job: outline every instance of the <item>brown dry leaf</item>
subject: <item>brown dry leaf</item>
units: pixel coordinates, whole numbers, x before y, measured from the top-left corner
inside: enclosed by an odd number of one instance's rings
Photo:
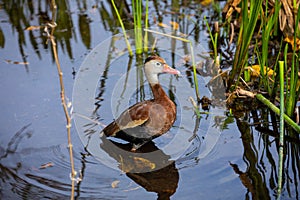
[[[294,24],[295,26],[294,19],[293,11],[293,6],[291,2],[292,1],[287,0],[283,0],[281,1],[282,5],[279,14],[279,22],[281,31],[283,31],[284,35],[293,35],[294,31]]]
[[[41,26],[30,26],[28,27],[24,30],[28,30],[28,31],[44,28]]]
[[[52,162],[47,162],[49,163],[42,164],[40,167],[40,169],[45,169],[51,167],[55,166],[54,165],[54,163]]]
[[[158,22],[158,26],[166,28],[170,28],[169,27],[168,25],[161,22],[159,24]]]
[[[284,41],[285,41],[292,45],[292,49],[294,49],[295,48],[294,45],[294,37],[293,36],[289,36],[285,38]],[[298,51],[300,48],[300,39],[298,38],[296,38],[296,48],[295,50]]]
[[[118,180],[116,180],[111,183],[111,187],[114,188],[118,187],[118,184],[121,182]]]
[[[180,25],[176,22],[172,21],[170,21],[170,23],[173,28],[173,30],[178,30],[179,26]]]
[[[230,16],[231,18],[232,13],[235,11],[237,11],[239,14],[241,10],[241,8],[237,7],[241,1],[242,0],[228,0],[222,11],[224,13],[226,13],[226,18],[227,20]]]

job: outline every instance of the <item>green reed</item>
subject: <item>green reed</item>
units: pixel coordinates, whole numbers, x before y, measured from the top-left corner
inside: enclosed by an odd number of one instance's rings
[[[143,53],[143,45],[144,47],[144,52],[148,52],[148,33],[145,33],[144,38],[143,37],[143,28],[142,30],[143,25],[142,20],[143,22],[143,9],[142,0],[132,0],[132,10],[134,21],[134,33],[136,53],[138,55]],[[124,25],[121,18],[118,10],[114,2],[114,0],[111,0],[114,10],[117,16],[123,32],[125,40],[129,53],[130,56],[134,55],[133,54],[128,38],[126,32]],[[145,28],[148,28],[148,16],[149,18],[148,11],[148,0],[146,1],[146,5],[145,12],[146,12],[145,17]],[[143,44],[144,41],[144,46]]]
[[[118,20],[121,26],[124,36],[128,51],[130,56],[133,56],[133,52],[132,51],[131,46],[128,39],[124,25],[121,18],[118,10],[114,2],[114,0],[111,0],[111,2],[115,11],[116,14],[118,18]]]
[[[284,137],[284,96],[284,63],[283,61],[279,61],[280,87],[280,131],[279,148],[279,152],[278,171],[278,189],[277,187],[278,198],[280,198],[280,196],[282,188],[282,183],[283,167],[283,163]]]
[[[292,59],[290,69],[290,75],[288,84],[286,88],[287,97],[286,98],[286,114],[291,117],[294,114],[294,110],[297,98],[298,98],[300,93],[299,92],[298,83],[299,77],[298,79],[299,66],[300,50],[297,56],[296,49],[296,41],[298,28],[298,24],[300,19],[300,10],[299,8],[296,16],[295,19],[294,44],[294,48],[292,54]],[[287,51],[285,51],[285,55],[284,56],[286,61],[287,59]]]
[[[132,9],[134,20],[134,28],[135,38],[136,54],[142,54],[144,50],[144,52],[148,52],[148,34],[146,31],[143,39],[143,25],[147,30],[148,26],[148,20],[149,16],[148,5],[148,0],[146,0],[145,15],[144,25],[142,22],[143,20],[143,11],[142,0],[132,0]]]
[[[142,6],[142,1],[140,0],[132,0],[132,9],[134,21],[134,26],[135,40],[136,54],[142,54],[143,52],[143,44],[142,27],[142,13],[143,15]]]
[[[271,102],[261,94],[257,94],[255,95],[256,99],[257,99],[265,105],[277,115],[279,116],[280,115],[280,111],[278,107]],[[300,134],[300,126],[289,117],[288,115],[284,114],[284,116],[283,116],[286,123],[288,123],[296,132]]]
[[[268,7],[268,2],[266,2],[266,6],[264,11],[261,10],[261,35],[262,33],[261,42],[261,53],[256,47],[256,53],[260,67],[260,73],[261,77],[260,82],[271,97],[271,98],[275,97],[278,90],[278,80],[280,80],[275,78],[275,72],[271,78],[276,81],[271,81],[268,75],[268,71],[269,47],[269,42],[271,37],[277,34],[277,27],[279,12],[281,4],[278,0],[276,0],[274,7],[274,12],[269,12]],[[297,57],[299,57],[296,52],[296,48],[295,47],[290,55],[289,51],[288,44],[285,44],[284,51],[284,62],[285,70],[286,78],[285,76],[286,81],[285,83],[286,99],[285,103],[286,113],[289,117],[293,116],[296,101],[300,93],[297,85],[298,81],[299,62],[297,61]],[[299,9],[295,18],[294,44],[296,47],[297,29],[300,17],[300,12]],[[278,59],[281,53],[281,46],[273,70],[278,71],[276,68],[278,64]],[[289,63],[287,58],[288,54],[292,57],[289,61]],[[281,38],[281,45],[283,41]]]
[[[279,10],[280,8],[280,4],[278,0],[276,0],[275,5],[275,12],[269,15],[268,17],[268,2],[266,2],[266,6],[264,11],[261,9],[260,17],[261,16],[262,36],[261,41],[262,43],[261,56],[260,53],[257,53],[258,61],[259,61],[260,69],[261,81],[265,88],[268,93],[271,94],[272,92],[269,80],[268,71],[269,67],[268,63],[269,49],[269,42],[271,34],[271,30],[273,32],[275,23],[278,21]]]
[[[146,11],[145,18],[145,29],[148,29],[149,25],[148,24],[149,13],[148,6],[149,8],[148,4],[148,0],[146,0],[146,4],[145,13]],[[148,32],[145,32],[144,35],[144,52],[148,52]]]
[[[243,0],[241,4],[242,6],[242,20],[240,30],[238,36],[237,46],[234,58],[234,60],[231,72],[229,78],[228,83],[229,89],[235,89],[237,85],[238,81],[234,85],[232,84],[236,81],[235,80],[239,80],[244,68],[247,63],[248,59],[248,48],[250,44],[256,25],[258,17],[261,11],[262,4],[262,0],[250,0],[250,11],[248,14],[248,0]]]
[[[217,48],[217,41],[218,37],[218,33],[217,30],[213,36],[213,34],[211,30],[208,22],[206,18],[206,16],[204,16],[204,20],[206,24],[209,34],[213,47],[214,56],[214,60],[215,64],[217,60],[216,60],[218,55]]]

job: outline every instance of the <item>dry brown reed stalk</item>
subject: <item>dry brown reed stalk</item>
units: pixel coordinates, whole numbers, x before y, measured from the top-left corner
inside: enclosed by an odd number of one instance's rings
[[[48,38],[50,41],[52,45],[52,49],[59,77],[60,87],[60,95],[62,104],[66,119],[67,123],[66,128],[67,128],[68,142],[69,154],[70,158],[71,170],[71,176],[70,174],[71,180],[71,194],[70,199],[74,199],[75,183],[76,172],[74,166],[73,150],[73,146],[71,140],[71,118],[68,109],[67,101],[66,100],[64,84],[63,79],[63,75],[60,64],[57,52],[57,47],[55,39],[53,35],[54,33],[55,27],[57,26],[56,21],[56,17],[57,7],[55,1],[56,0],[52,0],[51,3],[52,14],[52,18],[51,22],[46,25],[44,30],[47,34]],[[49,28],[51,31],[51,33],[48,32]]]

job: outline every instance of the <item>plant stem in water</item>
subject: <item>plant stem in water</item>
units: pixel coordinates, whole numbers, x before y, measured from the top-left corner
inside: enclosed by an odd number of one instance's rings
[[[283,165],[283,160],[284,136],[284,62],[279,60],[280,83],[280,131],[279,148],[279,152],[278,171],[278,180],[277,199],[280,199],[282,188],[282,183]]]

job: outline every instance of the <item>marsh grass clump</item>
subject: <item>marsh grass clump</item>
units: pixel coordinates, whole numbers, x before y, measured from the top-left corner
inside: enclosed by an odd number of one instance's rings
[[[285,112],[287,116],[294,118],[294,112],[296,103],[299,99],[298,73],[299,69],[299,50],[298,45],[300,28],[299,27],[299,4],[295,1],[269,1],[263,0],[259,1],[249,0],[243,0],[237,5],[241,8],[236,15],[225,16],[229,22],[232,20],[238,20],[240,28],[236,39],[236,48],[231,71],[228,78],[227,85],[228,94],[236,93],[237,89],[241,88],[254,93],[263,93],[272,103],[276,105],[279,99],[279,61],[284,61],[285,87]],[[281,19],[287,19],[294,24],[292,25],[284,23]],[[239,1],[227,2],[231,5]],[[287,14],[289,13],[293,16],[292,18]]]
[[[285,142],[285,137],[290,137],[294,140],[299,140],[300,128],[299,123],[295,114],[296,104],[299,100],[300,91],[299,87],[300,29],[299,22],[300,18],[299,1],[285,0],[280,1],[278,0],[274,1],[262,0],[258,1],[250,0],[234,0],[228,2],[224,10],[227,13],[232,13],[225,16],[228,21],[235,20],[240,28],[236,40],[236,47],[232,67],[227,82],[228,99],[227,100],[228,105],[234,110],[233,113],[237,113],[236,108],[240,105],[245,106],[245,101],[241,97],[256,103],[256,105],[265,106],[268,110],[268,114],[263,120],[255,121],[257,130],[264,130],[265,133],[275,133],[274,137],[279,138],[278,143],[278,152],[279,156],[278,167],[278,177],[277,198],[280,199],[283,182],[284,156],[283,152],[292,149],[284,149],[289,147],[289,143]],[[255,117],[259,115],[251,103],[249,109]],[[237,15],[232,15],[234,7],[236,11]],[[264,124],[272,124],[268,128]]]
[[[145,5],[144,11],[143,8],[143,4],[141,0],[133,0],[131,1],[132,5],[132,11],[134,31],[135,47],[135,53],[140,56],[143,52],[147,52],[148,50],[148,34],[146,31],[143,37],[143,28],[148,28],[148,0],[146,0]],[[133,52],[129,41],[126,32],[126,30],[118,9],[115,4],[114,0],[111,0],[114,10],[118,18],[118,22],[120,23],[127,47],[130,56],[133,56]],[[145,13],[145,17],[144,15],[143,13]]]

